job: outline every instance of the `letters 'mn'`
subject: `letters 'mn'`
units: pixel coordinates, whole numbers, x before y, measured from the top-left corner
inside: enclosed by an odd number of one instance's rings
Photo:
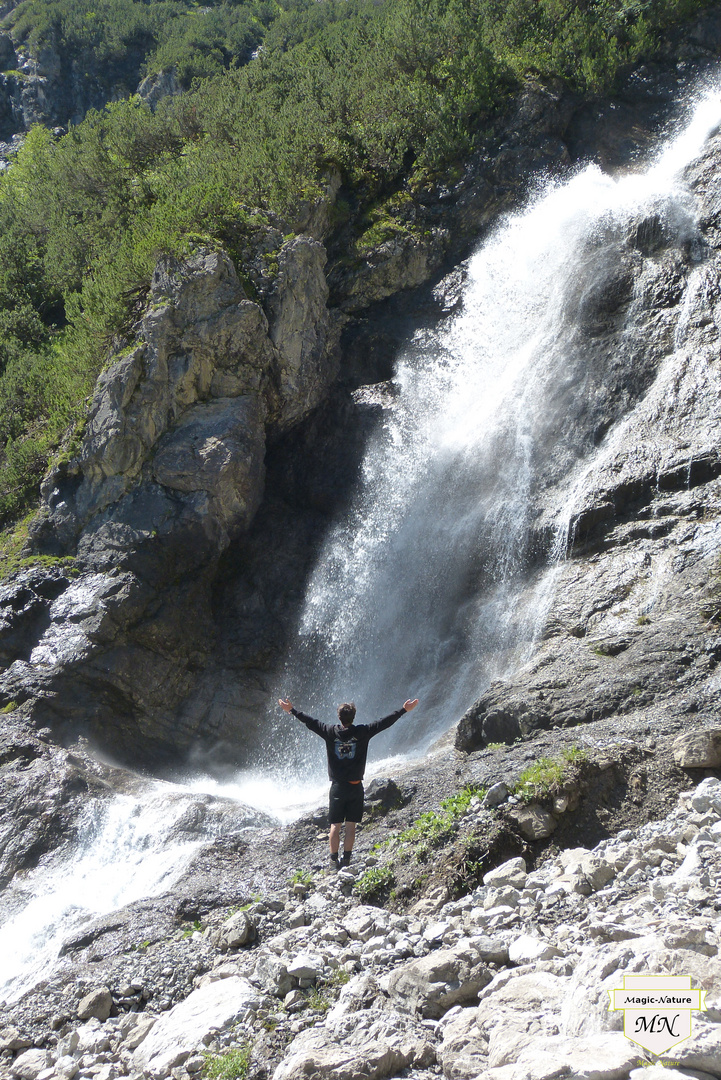
[[[643,1031],[644,1032],[661,1033],[665,1027],[670,1036],[679,1037],[674,1029],[675,1022],[679,1019],[680,1014],[677,1013],[673,1018],[663,1014],[655,1014],[651,1017],[640,1016],[635,1019],[635,1029],[636,1033]]]

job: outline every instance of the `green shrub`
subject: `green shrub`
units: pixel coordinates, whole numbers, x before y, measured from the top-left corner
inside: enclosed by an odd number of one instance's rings
[[[289,880],[290,885],[301,884],[310,887],[313,885],[314,881],[312,873],[307,870],[298,869],[293,874]]]
[[[252,1049],[248,1044],[244,1046],[227,1050],[217,1055],[206,1054],[203,1070],[203,1077],[209,1080],[246,1080],[250,1067]]]
[[[530,802],[548,795],[559,788],[568,771],[568,766],[587,760],[588,754],[584,749],[574,746],[563,750],[558,758],[541,757],[532,765],[523,770],[512,789],[512,793],[516,795],[526,802]]]
[[[363,901],[373,900],[390,890],[395,883],[395,873],[390,865],[380,865],[371,868],[358,878],[354,886],[355,891]]]
[[[328,1011],[330,1007],[330,1000],[320,987],[313,986],[308,991],[306,1000],[309,1008],[316,1012],[324,1013]]]

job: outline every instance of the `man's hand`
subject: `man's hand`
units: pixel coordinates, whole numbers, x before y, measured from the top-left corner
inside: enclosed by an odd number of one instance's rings
[[[283,710],[287,713],[291,712],[293,707],[291,701],[287,700],[279,699],[278,703]]]
[[[405,702],[403,707],[406,712],[412,711],[419,703],[419,699],[415,699],[411,700],[410,699]]]

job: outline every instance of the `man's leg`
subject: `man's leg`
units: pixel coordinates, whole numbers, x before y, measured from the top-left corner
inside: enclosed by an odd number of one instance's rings
[[[340,788],[335,780],[331,785],[329,795],[329,819],[330,827],[329,836],[330,858],[330,869],[339,870],[339,848],[341,827],[344,816]]]
[[[350,854],[354,844],[356,832],[356,822],[346,820],[344,838],[344,854]]]
[[[348,804],[344,838],[344,851],[340,866],[349,867],[351,860],[351,855],[356,835],[356,827],[362,820],[364,805],[364,789],[362,784],[353,785],[352,796],[349,800]]]

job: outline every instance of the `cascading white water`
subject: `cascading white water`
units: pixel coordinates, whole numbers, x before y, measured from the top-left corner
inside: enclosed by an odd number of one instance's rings
[[[89,803],[79,827],[80,840],[70,851],[51,853],[35,869],[17,875],[0,896],[0,1002],[11,1003],[48,974],[57,963],[62,945],[90,921],[144,897],[156,895],[171,888],[201,844],[227,827],[250,824],[254,817],[244,808],[210,806],[173,785],[155,784],[141,795],[122,795]]]
[[[434,332],[418,333],[400,356],[384,420],[368,447],[352,510],[330,530],[311,577],[294,645],[278,690],[307,712],[331,720],[338,701],[355,700],[362,720],[384,715],[412,694],[421,697],[422,709],[375,741],[375,752],[421,751],[453,723],[494,677],[502,677],[524,660],[541,624],[550,593],[547,576],[528,602],[529,536],[534,509],[531,496],[549,481],[568,484],[568,504],[560,516],[555,556],[565,553],[565,532],[572,512],[574,477],[596,450],[594,434],[575,421],[593,395],[604,391],[586,355],[587,340],[580,324],[588,301],[613,271],[616,255],[634,221],[654,215],[677,244],[694,236],[693,203],[679,175],[721,121],[721,96],[716,86],[701,97],[691,119],[645,172],[613,178],[591,165],[564,183],[550,182],[523,212],[509,217],[470,259],[462,310]],[[321,756],[300,731],[296,751],[303,770],[321,767]],[[624,331],[631,349],[636,328],[632,302]]]

